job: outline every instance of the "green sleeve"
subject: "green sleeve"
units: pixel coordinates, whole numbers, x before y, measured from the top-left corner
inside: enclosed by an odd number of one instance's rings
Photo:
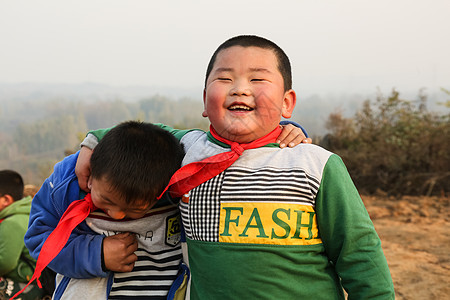
[[[316,207],[319,229],[328,257],[335,267],[337,273],[341,279],[343,287],[348,293],[349,299],[395,299],[393,284],[387,262],[381,247],[381,242],[376,232],[372,222],[356,188],[353,183],[347,170],[340,157],[332,155],[324,167],[322,179],[316,201]]]
[[[179,140],[187,133],[197,129],[191,129],[185,130],[175,129],[169,126],[165,125],[161,123],[155,123],[153,124],[161,128],[170,132],[171,133]],[[97,139],[99,141],[102,139],[111,128],[106,128],[104,129],[100,129],[89,131],[89,135],[90,134],[94,135]]]
[[[112,129],[111,128],[108,128],[104,129],[100,129],[89,131],[88,134],[90,134],[94,135],[97,139],[97,140],[101,140],[107,132],[110,132],[108,131]]]
[[[24,237],[27,227],[23,224],[27,224],[27,217],[19,215],[20,216],[12,216],[4,220],[0,225],[0,276],[8,275],[7,277],[17,280],[25,281],[26,277],[21,279],[16,269],[18,266],[21,254],[25,246],[24,241]]]
[[[175,129],[169,126],[165,125],[161,123],[155,123],[153,124],[160,127],[163,129],[168,131],[172,134],[179,140],[181,140],[182,137],[189,132],[196,130],[199,130],[197,129],[189,129],[185,130]]]

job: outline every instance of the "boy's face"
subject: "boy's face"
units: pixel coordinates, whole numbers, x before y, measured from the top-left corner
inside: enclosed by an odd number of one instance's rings
[[[124,197],[111,188],[110,184],[106,180],[102,179],[91,179],[91,197],[94,205],[98,208],[103,210],[107,214],[114,219],[122,219],[126,217],[133,219],[137,219],[142,217],[149,212],[153,204],[146,203],[145,201],[137,201],[133,204],[127,204]]]
[[[295,105],[296,97],[294,90],[285,91],[283,78],[278,68],[278,61],[272,50],[255,47],[232,46],[219,52],[207,81],[203,96],[204,100],[204,111],[202,115],[209,118],[212,125],[219,135],[227,139],[241,143],[248,143],[269,133],[277,127],[282,117],[290,118]]]

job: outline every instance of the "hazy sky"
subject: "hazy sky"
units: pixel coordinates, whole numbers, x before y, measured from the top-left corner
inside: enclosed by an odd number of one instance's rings
[[[400,90],[418,90],[423,87],[431,91],[442,87],[450,89],[450,0],[325,0],[304,0],[212,1],[90,0],[63,1],[59,0],[0,0],[0,83],[38,82],[53,83],[71,83],[92,82],[123,86],[136,85],[176,86],[186,88],[202,88],[206,66],[213,52],[224,40],[239,34],[256,34],[271,39],[282,47],[290,57],[293,68],[294,86],[297,92],[319,93],[333,91],[375,91],[377,87],[387,91],[394,87]]]

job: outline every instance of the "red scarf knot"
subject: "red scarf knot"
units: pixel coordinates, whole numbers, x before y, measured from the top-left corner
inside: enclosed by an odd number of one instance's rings
[[[245,149],[238,143],[234,142],[232,143],[231,144],[231,151],[235,152],[238,156],[241,156],[243,153]]]
[[[230,151],[218,154],[204,159],[198,162],[193,162],[184,166],[175,172],[166,188],[160,195],[158,198],[159,200],[169,188],[172,196],[179,197],[184,195],[189,191],[219,174],[225,170],[230,166],[242,155],[245,150],[257,148],[264,146],[270,143],[275,143],[276,139],[281,134],[281,128],[277,126],[272,132],[250,143],[240,144],[234,141],[230,141],[218,135],[212,126],[210,126],[210,134],[217,140],[231,146]]]

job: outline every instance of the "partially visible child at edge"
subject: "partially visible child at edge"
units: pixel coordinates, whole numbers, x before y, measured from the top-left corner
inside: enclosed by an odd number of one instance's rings
[[[295,148],[262,147],[245,151],[230,167],[209,180],[193,188],[184,195],[180,204],[182,220],[186,235],[187,249],[183,256],[191,271],[190,289],[187,298],[196,299],[345,299],[343,288],[351,299],[391,299],[395,297],[393,284],[381,243],[362,201],[342,161],[338,156],[315,145],[303,145]],[[292,90],[290,62],[283,50],[269,40],[255,36],[237,36],[226,41],[215,51],[208,65],[205,83],[203,116],[209,118],[211,125],[210,132],[171,130],[183,145],[186,152],[183,162],[184,168],[193,162],[198,162],[210,156],[227,151],[231,142],[246,143],[271,135],[282,117],[289,119],[296,103],[296,93]],[[96,145],[93,136],[100,139],[104,132],[100,130],[88,136],[87,144]],[[82,155],[88,157],[90,152],[85,148]],[[88,172],[84,166],[82,173]]]
[[[130,121],[122,123],[110,131],[99,144],[91,157],[92,175],[89,182],[92,202],[98,209],[91,213],[72,233],[66,245],[48,266],[57,272],[57,284],[53,299],[166,299],[170,287],[177,276],[181,259],[179,210],[166,196],[156,201],[172,175],[180,166],[183,155],[183,151],[178,141],[166,131],[151,124]],[[46,239],[56,226],[69,205],[76,200],[84,198],[85,194],[80,188],[74,171],[78,153],[67,157],[55,165],[54,171],[34,197],[31,210],[29,228],[25,236],[25,242],[33,257],[37,258]]]
[[[22,176],[18,172],[11,170],[1,170],[0,173],[0,299],[8,299],[17,292],[22,289],[31,277],[33,273],[36,262],[30,255],[24,243],[24,236],[27,229],[32,199],[32,196],[24,196],[24,185]],[[22,299],[40,299],[47,295],[47,290],[40,289],[38,286],[33,284],[26,292],[22,294]]]

